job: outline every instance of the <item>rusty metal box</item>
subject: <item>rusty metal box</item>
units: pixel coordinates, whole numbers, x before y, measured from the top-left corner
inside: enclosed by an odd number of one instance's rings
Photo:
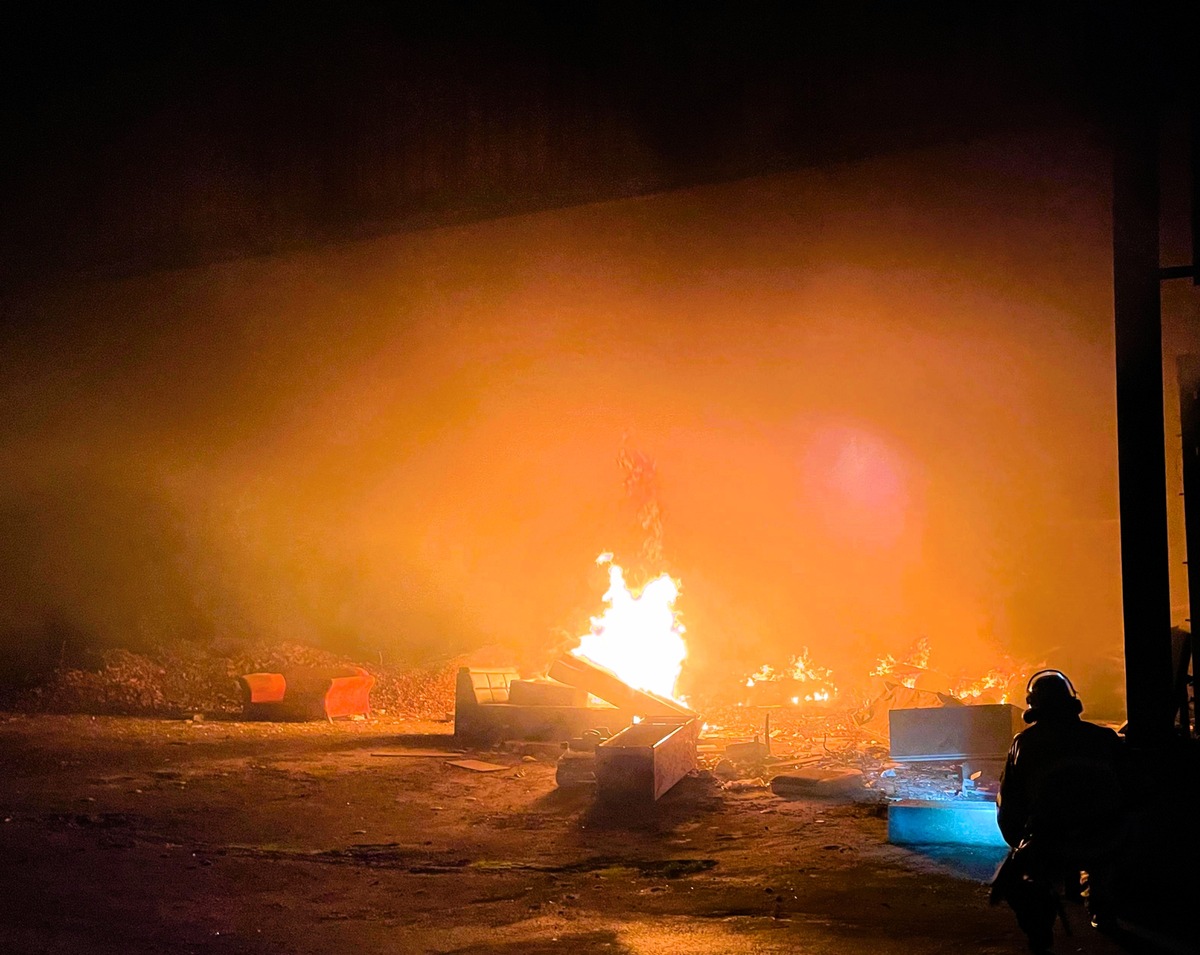
[[[699,721],[695,719],[646,721],[629,726],[597,747],[595,772],[600,798],[636,802],[650,802],[658,799],[696,766],[696,748],[699,732]]]

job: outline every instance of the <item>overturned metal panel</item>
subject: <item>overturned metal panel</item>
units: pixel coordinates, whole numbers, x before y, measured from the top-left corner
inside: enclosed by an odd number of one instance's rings
[[[610,671],[585,659],[565,654],[554,662],[549,671],[549,677],[562,683],[581,688],[598,698],[619,708],[646,717],[690,718],[695,714],[682,704],[648,691],[634,689]]]
[[[696,715],[676,701],[630,687],[611,672],[579,657],[563,656],[551,666],[548,679],[521,681],[517,669],[459,669],[456,686],[455,737],[474,743],[492,743],[507,739],[565,741],[597,728],[612,732],[629,725],[636,717],[671,720],[676,726]]]
[[[516,670],[480,670],[463,667],[459,670],[456,681],[455,732],[456,739],[475,744],[490,744],[510,739],[562,742],[594,729],[614,730],[631,722],[632,714],[611,706],[545,705],[539,701],[554,697],[563,699],[558,690],[548,694],[543,688],[523,687]]]
[[[674,720],[646,721],[629,726],[597,747],[595,757],[595,775],[599,794],[603,799],[637,802],[650,802],[658,799],[697,766],[696,747],[699,734],[699,720],[693,718],[682,721]]]
[[[890,758],[899,761],[922,761],[1005,758],[1014,736],[1024,728],[1021,709],[1010,704],[982,704],[908,709],[892,709],[889,714]]]

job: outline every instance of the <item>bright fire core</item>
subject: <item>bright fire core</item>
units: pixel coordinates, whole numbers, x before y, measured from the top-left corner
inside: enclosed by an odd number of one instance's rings
[[[591,632],[581,637],[579,646],[572,652],[610,670],[624,682],[638,689],[650,691],[669,698],[675,696],[675,687],[688,651],[683,637],[686,628],[677,620],[674,604],[679,592],[677,582],[664,573],[650,581],[636,595],[627,587],[622,568],[612,562],[612,554],[601,554],[597,564],[608,564],[609,587],[603,599],[609,605],[600,616],[591,618]]]

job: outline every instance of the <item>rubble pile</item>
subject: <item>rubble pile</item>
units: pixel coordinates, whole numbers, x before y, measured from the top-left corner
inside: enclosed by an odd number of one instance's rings
[[[163,669],[145,656],[118,649],[103,652],[95,667],[86,669],[65,667],[55,670],[45,683],[26,689],[15,697],[13,708],[65,712],[112,713],[161,713],[167,704],[163,689]]]
[[[891,759],[888,739],[879,732],[888,725],[873,718],[871,705],[843,703],[805,707],[763,707],[709,703],[704,706],[705,722],[699,746],[701,763],[719,778],[724,789],[735,792],[770,788],[780,795],[802,791],[811,794],[827,790],[860,800],[881,801],[912,799],[935,801],[994,798],[994,780],[964,780],[961,761],[906,763]]]
[[[443,720],[453,708],[454,682],[458,659],[418,668],[358,661],[311,646],[282,642],[207,644],[173,640],[143,654],[116,648],[95,653],[73,665],[59,666],[36,685],[8,691],[0,701],[0,706],[13,710],[143,716],[173,716],[192,713],[240,714],[243,700],[235,678],[250,672],[280,672],[298,668],[362,665],[377,678],[370,697],[373,712],[395,718]]]
[[[378,679],[371,693],[372,708],[376,711],[393,717],[418,720],[445,720],[450,718],[454,710],[455,678],[461,662],[458,658],[449,662],[421,668],[405,668],[393,666],[364,665]]]
[[[897,800],[902,799],[932,801],[942,801],[969,797],[973,794],[964,791],[960,764],[948,763],[927,764],[895,764],[879,770],[876,786],[887,798]]]

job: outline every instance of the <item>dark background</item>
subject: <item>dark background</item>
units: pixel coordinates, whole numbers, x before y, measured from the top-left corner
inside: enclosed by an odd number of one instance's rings
[[[1136,17],[1106,3],[1017,5],[843,3],[666,5],[415,2],[400,4],[198,6],[194,9],[15,10],[5,14],[3,111],[6,134],[0,279],[7,287],[72,275],[125,274],[360,236],[634,194],[775,170],[823,164],[1008,130],[1079,122],[1103,124],[1112,85],[1127,82],[1129,49],[1150,48],[1164,98],[1174,96],[1186,73],[1195,20],[1152,5]]]

